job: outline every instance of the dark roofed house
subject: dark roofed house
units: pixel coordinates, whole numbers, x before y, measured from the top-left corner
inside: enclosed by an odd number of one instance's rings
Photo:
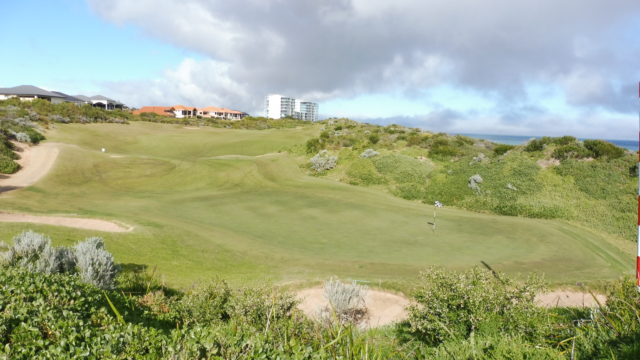
[[[90,103],[95,107],[99,107],[107,110],[122,109],[125,107],[123,103],[106,97],[101,95],[97,95],[89,98]]]
[[[85,103],[82,99],[76,98],[78,97],[73,96],[60,92],[56,91],[52,91],[54,94],[62,96],[62,102],[68,102],[73,103],[79,105],[81,105]]]
[[[11,98],[18,98],[24,101],[32,101],[35,99],[43,99],[51,102],[55,104],[66,102],[75,103],[73,104],[80,105],[87,104],[107,110],[122,109],[128,108],[123,103],[100,95],[89,97],[82,95],[77,95],[73,96],[57,91],[49,91],[30,85],[23,85],[9,88],[0,88],[0,100],[5,100]]]
[[[0,100],[3,100],[11,98],[18,98],[25,101],[31,101],[35,99],[42,99],[50,101],[54,103],[58,103],[63,102],[64,96],[30,85],[21,85],[16,87],[6,88],[0,88]]]

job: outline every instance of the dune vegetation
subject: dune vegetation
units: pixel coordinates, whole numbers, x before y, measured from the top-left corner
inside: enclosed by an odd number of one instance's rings
[[[640,297],[632,281],[623,280],[611,283],[606,289],[608,301],[594,309],[564,308],[547,309],[535,306],[534,297],[543,284],[534,276],[524,281],[515,281],[504,274],[478,268],[458,272],[431,267],[417,279],[408,319],[392,326],[376,329],[359,328],[355,319],[366,317],[366,309],[356,312],[353,304],[361,304],[363,288],[332,281],[325,283],[330,302],[324,322],[307,319],[296,307],[297,301],[291,293],[272,287],[234,287],[216,278],[184,291],[168,288],[146,272],[122,272],[113,280],[112,258],[99,238],[87,239],[71,248],[53,247],[43,234],[22,233],[15,238],[0,268],[0,308],[3,312],[0,322],[0,357],[14,359],[54,358],[77,359],[423,359],[636,359],[640,354],[640,321],[637,316],[640,306]],[[95,267],[102,270],[85,273]]]
[[[570,136],[556,138],[544,137],[520,146],[502,145],[458,135],[439,134],[394,125],[383,127],[359,123],[345,119],[331,119],[325,121],[323,130],[318,137],[308,140],[306,146],[309,157],[321,150],[327,150],[340,158],[335,169],[324,175],[349,184],[379,188],[402,198],[422,201],[429,204],[439,201],[447,205],[479,212],[531,218],[568,220],[622,239],[635,240],[637,229],[635,223],[637,176],[636,155],[607,142],[599,140],[580,141]],[[470,178],[477,175],[482,182],[474,188],[469,187]],[[364,151],[374,151],[377,155],[365,156]]]

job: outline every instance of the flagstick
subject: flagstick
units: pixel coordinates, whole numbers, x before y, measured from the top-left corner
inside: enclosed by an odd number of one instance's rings
[[[637,243],[638,249],[637,255],[636,272],[636,283],[638,291],[640,291],[640,111],[639,116],[638,122],[639,120],[638,137],[639,142],[638,145],[638,161],[637,165],[638,171],[638,197],[637,195],[638,201],[638,245]],[[638,93],[640,99],[640,81],[639,83]]]

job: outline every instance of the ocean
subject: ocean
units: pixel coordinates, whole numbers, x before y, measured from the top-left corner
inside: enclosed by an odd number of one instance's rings
[[[477,134],[462,133],[459,135],[462,135],[474,138],[488,140],[497,143],[512,145],[520,145],[525,143],[532,138],[540,138],[540,136],[527,136],[505,135]],[[618,140],[602,139],[623,148],[633,151],[638,151],[638,140]],[[584,139],[578,139],[581,140],[586,140]]]

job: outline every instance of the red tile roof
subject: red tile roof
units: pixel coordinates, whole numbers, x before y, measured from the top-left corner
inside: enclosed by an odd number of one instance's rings
[[[133,114],[139,115],[143,113],[154,113],[158,115],[167,116],[174,116],[174,115],[171,111],[172,107],[154,106],[146,106],[134,111],[133,110]]]
[[[197,109],[194,107],[188,107],[181,105],[177,105],[173,106],[173,109],[178,110],[187,110],[191,111]]]

